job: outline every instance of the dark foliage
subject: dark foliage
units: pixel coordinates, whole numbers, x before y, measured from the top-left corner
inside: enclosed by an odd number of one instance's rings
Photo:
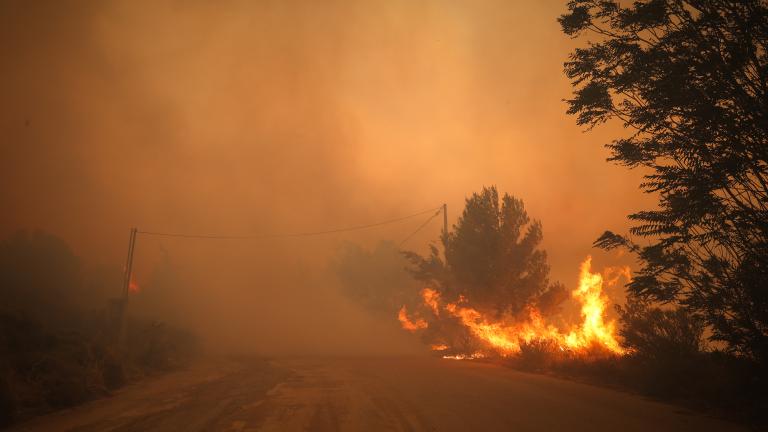
[[[523,370],[545,372],[551,369],[554,363],[561,359],[559,346],[553,341],[544,339],[535,339],[529,342],[522,342],[520,346],[521,349],[519,354],[511,359],[515,366]]]
[[[653,307],[644,301],[636,299],[630,299],[624,307],[617,306],[622,326],[619,332],[623,340],[623,345],[631,351],[634,356],[648,361],[660,363],[684,363],[692,360],[702,352],[702,338],[704,330],[704,324],[702,319],[682,308],[672,309],[664,309],[657,307]]]
[[[75,297],[82,296],[83,285],[81,263],[64,241],[52,235],[38,231],[33,232],[19,231],[9,237],[0,241],[0,304],[5,310],[24,311],[47,321],[62,320],[71,320],[77,312]]]
[[[38,232],[31,234],[20,232],[0,242],[0,344],[0,426],[53,409],[68,407],[101,396],[143,375],[178,367],[195,353],[195,338],[185,332],[160,325],[133,320],[126,325],[127,343],[117,345],[104,306],[104,298],[100,308],[90,309],[86,306],[94,301],[81,298],[93,293],[83,277],[80,264],[65,242],[51,235]]]
[[[651,394],[678,396],[683,396],[690,390],[699,386],[697,380],[702,379],[701,368],[706,359],[703,350],[703,341],[704,323],[700,316],[695,315],[683,308],[667,309],[651,306],[648,302],[631,297],[624,307],[617,306],[622,326],[620,331],[625,347],[630,350],[629,357],[625,361],[636,370],[644,383],[642,389]]]
[[[644,356],[574,356],[551,354],[527,369],[541,371],[611,387],[632,391],[661,400],[673,402],[687,407],[752,425],[757,430],[763,430],[768,421],[768,403],[761,384],[754,379],[758,365],[746,358],[741,358],[719,351],[697,353],[689,357],[687,361],[674,361],[670,362],[650,361]],[[526,369],[526,364],[514,358],[509,366]],[[531,354],[535,359],[538,354],[534,350]]]
[[[595,36],[585,47],[575,49],[564,69],[576,88],[567,112],[578,116],[578,123],[590,127],[614,119],[622,122],[632,133],[607,145],[611,152],[610,161],[630,167],[641,167],[647,172],[644,190],[659,195],[658,208],[629,215],[637,224],[630,232],[651,242],[642,247],[625,237],[608,232],[595,243],[602,248],[626,247],[638,254],[643,266],[627,288],[638,298],[675,304],[702,318],[711,331],[711,340],[724,342],[730,352],[766,363],[768,358],[768,151],[768,4],[760,0],[731,1],[653,0],[628,3],[600,0],[570,0],[568,13],[559,18],[564,32],[574,37]]]

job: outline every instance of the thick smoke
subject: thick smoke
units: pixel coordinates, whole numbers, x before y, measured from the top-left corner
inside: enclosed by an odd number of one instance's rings
[[[4,96],[0,110],[0,233],[4,238],[20,228],[40,228],[66,240],[88,271],[119,275],[130,227],[162,232],[241,234],[310,231],[384,220],[447,203],[451,222],[467,195],[488,183],[525,198],[527,207],[543,221],[553,279],[571,285],[593,239],[606,228],[622,230],[624,215],[641,206],[636,176],[602,162],[606,153],[592,142],[612,134],[583,136],[557,104],[570,90],[560,70],[573,43],[560,34],[555,19],[563,6],[549,3],[524,6],[504,1],[460,2],[204,2],[8,2],[0,4],[0,90]],[[421,222],[411,221],[352,234],[255,242],[203,241],[139,236],[135,269],[141,291],[131,306],[134,314],[152,314],[196,328],[212,345],[279,352],[413,352],[421,348],[398,330],[382,324],[340,294],[329,260],[346,240],[371,247],[381,240],[400,241]],[[424,251],[440,234],[437,222],[409,240],[409,249]]]

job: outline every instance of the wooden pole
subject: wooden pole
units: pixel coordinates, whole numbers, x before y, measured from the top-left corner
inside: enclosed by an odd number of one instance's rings
[[[130,232],[127,258],[126,258],[122,297],[112,303],[113,322],[115,327],[113,327],[114,335],[117,345],[123,345],[125,336],[125,319],[126,311],[129,295],[133,261],[137,231],[137,228],[132,228]]]
[[[123,298],[126,302],[129,294],[133,260],[135,245],[137,230],[137,228],[132,228],[130,234],[129,242],[128,253],[126,261],[124,278],[123,291]]]
[[[443,203],[443,219],[444,223],[443,228],[443,235],[447,237],[448,233],[448,226],[447,207],[447,203]]]

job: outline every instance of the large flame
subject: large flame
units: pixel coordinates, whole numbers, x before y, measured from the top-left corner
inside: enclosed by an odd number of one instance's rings
[[[466,304],[466,299],[462,296],[455,302],[442,302],[438,291],[428,288],[422,290],[421,295],[425,309],[430,311],[439,318],[441,310],[458,319],[482,345],[487,346],[490,352],[503,356],[513,355],[521,352],[523,344],[539,343],[555,346],[564,351],[582,352],[595,347],[611,353],[620,355],[626,353],[616,339],[614,323],[605,318],[608,300],[603,291],[604,279],[602,275],[591,271],[591,256],[581,264],[578,287],[572,292],[573,299],[580,303],[582,322],[565,331],[552,324],[548,323],[536,308],[528,307],[525,320],[501,319],[492,319]],[[415,331],[429,327],[428,322],[421,318],[411,320],[404,305],[400,310],[398,317],[404,329]],[[461,359],[481,358],[487,356],[482,352],[448,354],[444,358]],[[629,269],[623,268],[619,271],[612,269],[606,270],[606,274],[616,275],[608,280],[614,284],[620,276],[629,277]],[[432,345],[432,349],[443,351],[452,348],[441,343]]]
[[[439,316],[439,306],[438,302],[439,298],[439,293],[435,290],[426,288],[421,291],[424,304],[428,306],[434,314],[435,316]]]
[[[589,257],[581,264],[579,283],[578,288],[571,294],[582,303],[581,312],[583,322],[579,329],[570,333],[567,339],[567,343],[570,348],[580,348],[587,347],[595,343],[604,347],[610,351],[619,354],[623,354],[624,350],[615,338],[614,322],[605,322],[604,317],[608,299],[602,294],[603,278],[601,274],[591,272],[591,257]],[[625,274],[629,274],[627,269]]]

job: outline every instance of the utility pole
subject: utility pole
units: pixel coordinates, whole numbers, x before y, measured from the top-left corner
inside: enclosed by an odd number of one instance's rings
[[[442,207],[444,208],[442,209],[443,215],[443,223],[444,221],[443,228],[443,235],[446,236],[448,235],[448,226],[447,207],[447,203],[444,203]]]
[[[447,256],[448,234],[448,226],[447,207],[447,203],[444,203],[442,207],[443,219],[443,239],[444,259],[447,264]]]
[[[130,285],[132,270],[134,252],[137,232],[137,228],[131,228],[129,239],[128,252],[126,260],[123,285],[122,290],[122,297],[114,300],[110,302],[110,307],[112,319],[112,329],[115,340],[118,345],[122,345],[124,340],[125,326],[125,318],[127,305],[129,297]]]
[[[128,297],[130,288],[130,284],[132,272],[133,257],[134,253],[136,237],[137,233],[137,228],[132,228],[130,233],[129,242],[128,253],[126,261],[124,278],[123,289],[123,296],[124,302],[127,302]]]

